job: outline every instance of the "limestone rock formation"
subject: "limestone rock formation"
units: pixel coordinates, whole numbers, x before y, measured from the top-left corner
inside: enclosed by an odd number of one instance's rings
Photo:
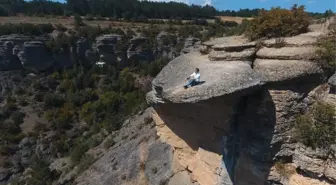
[[[253,48],[249,49],[247,49],[240,51],[236,52],[220,51],[212,51],[209,55],[209,59],[213,61],[218,61],[222,60],[227,61],[247,61],[252,60],[256,50]]]
[[[291,47],[273,48],[269,48],[265,47],[260,49],[257,53],[257,57],[263,59],[270,59],[289,60],[304,60],[315,59],[316,57],[316,55],[314,55],[316,48],[311,46],[303,46],[299,47]]]
[[[21,69],[22,67],[21,63],[17,57],[18,52],[22,51],[21,50],[20,45],[23,45],[24,42],[32,40],[32,38],[31,37],[13,34],[14,35],[1,36],[0,39],[0,70],[10,70]]]
[[[336,73],[334,74],[329,78],[328,82],[334,90],[336,87]]]
[[[20,35],[16,34],[11,34],[13,35],[5,35],[0,37],[0,42],[4,43],[4,42],[8,41],[12,42],[16,45],[23,44],[24,42],[33,40],[35,38],[33,38],[29,36]]]
[[[111,183],[121,185],[145,184],[152,185],[164,184],[177,185],[183,183],[186,185],[199,185],[191,180],[188,170],[179,165],[173,155],[173,148],[169,145],[157,140],[156,129],[153,125],[153,122],[144,121],[152,114],[152,109],[148,109],[140,115],[135,116],[125,122],[123,127],[114,137],[115,144],[105,152],[105,154],[99,159],[85,172],[78,177],[75,181],[77,185],[110,185]]]
[[[196,102],[224,95],[233,94],[231,93],[239,92],[243,94],[247,91],[257,88],[263,84],[262,79],[258,74],[254,72],[248,64],[240,61],[224,62],[218,61],[214,62],[210,62],[207,56],[203,56],[198,53],[188,53],[190,54],[183,55],[170,62],[158,75],[153,81],[153,85],[155,88],[161,89],[160,97],[165,101],[177,103]],[[199,68],[201,72],[201,80],[203,84],[195,86],[194,88],[185,90],[183,87],[186,77],[194,72],[195,68]]]
[[[256,52],[256,43],[250,43],[242,37],[229,37],[217,39],[204,43],[211,51],[209,55],[202,55],[198,53],[190,53],[179,57],[171,61],[158,75],[152,82],[153,88],[151,92],[147,94],[147,101],[155,106],[153,116],[156,125],[157,133],[161,141],[172,146],[174,150],[174,156],[180,164],[191,172],[190,177],[202,185],[215,184],[233,184],[237,185],[256,184],[279,184],[288,185],[319,184],[330,185],[335,183],[335,161],[334,152],[325,153],[318,149],[314,150],[307,148],[293,139],[293,133],[295,129],[296,117],[308,110],[311,105],[318,101],[336,102],[336,95],[329,93],[330,85],[324,84],[325,74],[314,59],[315,48],[313,44],[316,38],[315,34],[311,33],[283,39],[285,45],[279,48],[275,40],[269,40],[265,42],[263,47]],[[185,90],[182,87],[186,76],[197,67],[201,70],[201,79],[204,83]],[[287,160],[284,166],[293,173],[286,178],[274,163],[279,160]],[[328,84],[333,84],[331,78]]]
[[[77,61],[88,61],[92,63],[100,62],[104,63],[113,64],[119,63],[121,67],[126,67],[135,59],[138,61],[152,62],[155,57],[163,57],[172,59],[181,54],[172,46],[166,46],[158,44],[163,41],[161,37],[165,36],[164,31],[162,34],[158,35],[156,48],[150,48],[151,44],[148,42],[148,38],[142,37],[136,37],[124,43],[120,43],[122,36],[115,34],[102,35],[96,38],[92,45],[87,38],[79,38],[73,45],[68,48],[59,48],[57,52],[53,53],[46,49],[45,43],[50,37],[33,37],[21,35],[10,35],[0,36],[0,71],[9,70],[15,70],[24,68],[28,70],[37,71],[45,70],[49,67],[52,67],[56,69],[70,67]],[[188,38],[186,41],[182,40],[182,44],[185,44],[185,51],[199,51],[200,41],[195,38]],[[127,47],[127,51],[118,51],[117,44],[121,44]]]
[[[197,38],[191,37],[189,37],[185,39],[184,47],[181,52],[183,54],[189,53],[191,52],[195,52],[199,51],[201,44],[200,40]]]
[[[110,34],[112,35],[103,35],[96,38],[96,42],[94,46],[93,45],[94,50],[98,53],[99,59],[100,61],[112,64],[116,62],[115,47],[118,41],[119,39],[120,41],[120,36],[115,34]],[[90,58],[94,56],[92,52]]]
[[[317,40],[318,36],[320,36],[320,34],[317,34],[313,32],[314,33],[311,33],[303,34],[291,37],[277,38],[279,39],[274,38],[263,41],[263,45],[264,45],[267,47],[273,47],[280,44],[280,45],[284,45],[292,47],[296,46],[300,47],[301,46],[309,46],[314,45],[314,44]]]
[[[20,60],[24,68],[34,71],[40,71],[45,70],[50,67],[53,63],[53,60],[44,43],[39,41],[31,41],[29,42],[25,42],[23,47],[23,51],[22,51],[18,53],[18,57]]]
[[[80,38],[76,43],[76,45],[74,49],[73,47],[73,52],[76,54],[76,58],[81,59],[85,59],[85,53],[90,47],[88,40],[85,38]]]
[[[22,68],[22,66],[19,60],[15,54],[13,53],[14,43],[10,41],[6,41],[1,47],[0,45],[0,70],[13,70]]]
[[[130,40],[130,44],[127,50],[127,58],[129,59],[136,58],[140,60],[151,60],[153,56],[149,50],[148,45],[148,38],[144,37],[136,37]]]
[[[216,47],[221,48],[225,47],[224,48],[228,47],[237,46],[245,48],[247,47],[247,48],[255,46],[255,43],[250,43],[250,42],[246,37],[242,36],[232,36],[230,37],[226,37],[216,38],[209,41],[204,42],[203,44],[206,46],[211,47],[215,49]]]
[[[286,60],[266,59],[258,59],[254,61],[254,70],[263,76],[266,81],[269,82],[281,82],[290,80],[294,80],[300,78],[305,78],[309,77],[312,78],[316,77],[320,76],[324,73],[323,72],[319,65],[315,62],[306,61],[300,60]]]

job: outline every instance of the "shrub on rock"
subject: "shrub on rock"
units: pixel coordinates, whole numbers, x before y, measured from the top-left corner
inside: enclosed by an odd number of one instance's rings
[[[316,44],[320,49],[319,48],[316,52],[317,56],[321,59],[322,64],[328,67],[335,69],[336,65],[336,21],[334,18],[334,22],[330,24],[328,28],[329,30],[328,34],[320,37],[317,41]]]
[[[335,127],[335,107],[329,104],[322,102],[317,102],[309,112],[305,114],[298,117],[296,121],[297,125],[296,126],[296,134],[298,139],[304,144],[311,147],[316,148],[329,148],[333,144],[335,144],[335,138],[336,134]]]
[[[261,38],[283,37],[288,36],[292,36],[307,32],[310,20],[309,15],[305,11],[304,6],[299,6],[295,5],[289,10],[278,8],[273,8],[269,11],[263,10],[260,11],[258,16],[253,19],[247,30],[247,35],[251,40],[255,40]]]

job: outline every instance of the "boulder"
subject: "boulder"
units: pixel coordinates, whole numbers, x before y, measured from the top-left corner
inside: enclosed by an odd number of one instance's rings
[[[293,163],[299,168],[304,171],[312,177],[319,177],[324,176],[333,182],[336,182],[336,168],[335,166],[336,162],[334,156],[327,160],[323,160],[328,158],[328,152],[320,149],[313,150],[313,149],[306,147],[302,145],[298,145],[298,146],[293,156]]]
[[[18,56],[24,68],[29,70],[38,71],[46,70],[48,68],[53,64],[53,59],[51,53],[48,52],[46,47],[44,43],[40,41],[30,41],[24,43],[23,50],[18,53]]]
[[[315,77],[323,74],[323,72],[319,65],[317,63],[313,62],[297,60],[276,60],[262,59],[258,59],[254,61],[254,69],[255,71],[263,76],[267,82],[281,82],[300,78],[309,77]]]
[[[85,38],[81,38],[76,42],[75,51],[76,58],[83,59],[85,59],[85,53],[90,47],[90,45],[87,39]]]
[[[75,181],[75,184],[80,185],[95,185],[99,184],[104,185],[118,184],[139,184],[158,185],[164,182],[169,182],[171,177],[177,173],[186,169],[177,168],[173,161],[173,149],[170,145],[163,143],[157,139],[157,133],[152,124],[145,121],[144,119],[149,117],[153,109],[147,109],[140,115],[135,116],[126,121],[120,131],[116,132],[114,136],[115,145],[105,151],[103,156],[102,156],[83,173],[79,175]],[[179,177],[185,180],[190,179],[190,176]]]
[[[0,46],[0,69],[1,71],[8,70],[22,69],[22,66],[19,60],[16,55],[15,56],[13,51],[14,45],[15,44],[11,41],[7,41],[1,45]]]
[[[336,73],[334,74],[329,78],[328,83],[331,87],[332,88],[334,88],[335,90],[336,86]]]
[[[317,40],[318,37],[316,35],[310,34],[302,34],[300,35],[299,35],[291,37],[287,37],[281,38],[281,44],[283,44],[287,46],[309,46],[314,45],[314,44]],[[264,45],[267,47],[274,47],[277,43],[278,42],[276,38],[271,38],[273,39],[270,39],[263,41],[263,45]]]
[[[19,52],[23,50],[23,46],[21,45],[15,45],[13,49],[13,55],[18,55]]]
[[[136,58],[140,60],[152,60],[153,55],[152,54],[150,50],[149,51],[146,45],[148,40],[148,38],[144,37],[136,37],[130,40],[130,44],[127,50],[127,58],[129,59]]]
[[[289,60],[304,60],[315,59],[318,57],[314,54],[316,49],[317,48],[310,46],[306,46],[302,47],[290,47],[274,48],[270,48],[264,47],[260,49],[257,53],[257,57],[261,59],[270,59]]]
[[[18,59],[17,55],[23,48],[23,43],[29,41],[33,40],[34,38],[27,36],[15,34],[11,34],[13,35],[8,35],[0,36],[0,69],[1,71],[6,70],[11,70],[22,69],[22,66],[19,59]],[[35,38],[38,40],[43,40],[40,38]]]
[[[227,47],[241,45],[251,42],[245,37],[243,36],[232,36],[230,37],[222,37],[213,39],[209,41],[204,42],[203,45],[205,45],[211,47],[218,45],[218,49],[222,49],[220,46],[224,47],[223,49],[225,49]]]
[[[246,43],[242,42],[236,42],[238,43],[221,44],[217,44],[211,47],[215,50],[222,51],[242,51],[242,50],[256,47],[256,43],[254,42],[250,42]]]
[[[93,48],[97,51],[98,54],[97,55],[100,61],[111,64],[116,62],[115,47],[118,41],[121,37],[119,35],[113,34],[109,34],[111,35],[103,35],[99,37],[96,38],[96,42]],[[91,60],[94,59],[95,56],[92,55],[90,56]]]
[[[181,52],[183,54],[189,53],[191,52],[195,52],[199,51],[201,43],[199,39],[197,39],[199,38],[189,37],[185,40],[184,47]]]
[[[254,55],[256,51],[254,48],[249,48],[251,49],[247,49],[237,52],[219,51],[212,51],[209,55],[209,59],[212,61],[234,61],[238,60],[247,61],[252,60]]]
[[[232,94],[236,92],[244,93],[245,92],[254,89],[264,84],[263,83],[261,76],[254,72],[248,64],[240,61],[222,62],[223,61],[210,62],[207,56],[196,53],[190,53],[176,58],[167,65],[157,76],[152,83],[154,87],[153,90],[157,92],[150,94],[148,96],[158,94],[165,101],[176,103],[196,102],[209,99],[214,97]],[[185,90],[183,86],[187,77],[196,69],[194,68],[199,68],[201,73],[201,78],[202,84],[193,87]],[[154,98],[148,97],[149,100]]]

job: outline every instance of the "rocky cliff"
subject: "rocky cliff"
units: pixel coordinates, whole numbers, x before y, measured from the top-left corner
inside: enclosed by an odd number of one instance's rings
[[[99,146],[89,151],[97,160],[82,174],[77,167],[69,172],[63,158],[58,159],[51,165],[52,169],[61,173],[61,178],[54,184],[66,184],[74,180],[74,184],[85,185],[108,185],[112,184],[131,185],[257,185],[331,185],[336,183],[336,146],[332,145],[329,150],[308,147],[298,141],[295,136],[296,118],[305,113],[317,102],[324,101],[336,106],[335,84],[335,76],[328,73],[321,67],[314,53],[316,39],[324,32],[311,32],[297,36],[279,39],[271,39],[260,42],[251,42],[240,36],[218,38],[204,43],[201,47],[198,41],[191,38],[187,40],[183,54],[170,62],[157,76],[152,82],[152,91],[147,94],[147,101],[152,107],[126,120],[121,130],[113,133]],[[76,54],[90,58],[95,60],[115,62],[124,57],[113,51],[119,38],[115,35],[97,37],[92,49],[83,38],[77,44]],[[183,89],[184,80],[195,68],[201,68],[201,83],[189,89]],[[146,41],[145,37],[138,40],[132,40],[128,58],[139,54],[139,42]],[[113,145],[107,149],[102,146],[113,137]],[[27,140],[20,143],[21,150],[26,151],[25,146],[32,141]],[[5,48],[20,48],[8,42]],[[199,48],[203,48],[206,52],[198,52]],[[6,55],[7,60],[14,56]]]
[[[182,56],[169,63],[153,81],[153,91],[147,94],[147,100],[154,105],[155,110],[153,115],[160,140],[174,147],[174,157],[191,173],[191,177],[201,184],[233,184],[237,185],[256,184],[335,184],[335,159],[334,152],[328,153],[306,147],[293,139],[293,133],[296,117],[306,111],[316,101],[325,101],[335,104],[335,94],[330,93],[330,88],[333,83],[333,77],[329,81],[329,85],[325,83],[328,75],[324,73],[316,60],[314,43],[319,35],[324,33],[314,32],[282,39],[280,44],[275,38],[258,43],[249,41],[243,37],[227,37],[217,39],[204,43],[210,51],[209,55],[202,55],[198,53],[193,53]],[[201,69],[203,83],[192,88],[184,90],[182,86],[186,75],[191,72],[197,67]],[[275,168],[276,160],[286,160],[287,167],[295,170],[292,175],[285,177]]]
[[[60,50],[56,52],[50,51],[45,44],[52,38],[38,37],[33,37],[21,35],[6,35],[0,37],[0,71],[17,70],[23,68],[32,71],[44,71],[53,68],[58,69],[71,66],[78,61],[88,61],[92,63],[99,62],[111,64],[119,63],[122,66],[126,66],[135,59],[139,61],[152,61],[156,56],[161,57],[175,58],[179,55],[172,46],[158,45],[153,51],[145,47],[149,38],[141,37],[137,37],[133,38],[128,41],[122,40],[120,35],[112,34],[108,35],[102,35],[96,38],[92,44],[85,38],[80,38],[71,46],[67,48],[60,48]],[[189,38],[181,42],[186,44],[185,45],[184,53],[190,52],[189,49],[197,50],[197,45],[195,45],[194,38]],[[121,51],[117,48],[117,44],[122,44],[127,46],[126,51]],[[160,38],[155,42],[160,43]],[[163,50],[166,52],[156,52]]]
[[[327,84],[328,76],[318,64],[314,55],[315,48],[313,44],[318,36],[324,33],[313,32],[283,39],[280,44],[274,39],[266,40],[261,43],[249,42],[244,37],[228,37],[216,39],[203,44],[211,51],[208,55],[203,55],[197,52],[193,52],[180,56],[169,63],[153,81],[153,90],[147,94],[147,101],[153,105],[151,112],[155,127],[150,129],[153,133],[153,140],[146,142],[146,147],[142,147],[142,141],[138,141],[133,151],[143,150],[147,156],[133,168],[132,156],[118,160],[128,168],[119,184],[126,184],[139,177],[141,165],[145,172],[146,184],[195,184],[206,185],[221,184],[226,185],[233,184],[237,185],[254,184],[278,184],[291,185],[336,184],[336,165],[335,146],[331,146],[331,151],[326,152],[321,149],[313,149],[298,142],[293,138],[296,117],[305,112],[317,101],[325,101],[335,105],[336,96],[331,89],[335,85],[333,76]],[[80,184],[95,184],[99,181],[103,184],[108,184],[110,179],[116,180],[120,178],[112,174],[123,172],[120,168],[116,168],[116,172],[106,173],[108,166],[104,161],[118,157],[114,150],[110,150],[87,171],[76,180]],[[183,89],[185,77],[197,67],[200,68],[202,83],[196,86],[188,89]],[[285,169],[293,171],[288,175],[284,174],[277,166],[278,161],[285,161],[283,165]],[[130,173],[131,168],[136,171]],[[139,153],[135,159],[139,159]]]

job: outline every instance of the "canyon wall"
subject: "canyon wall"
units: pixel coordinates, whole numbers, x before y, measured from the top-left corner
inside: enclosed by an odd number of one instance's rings
[[[336,146],[332,145],[329,150],[308,147],[299,142],[295,136],[296,118],[305,113],[317,102],[323,101],[336,106],[335,84],[335,76],[323,69],[315,55],[315,41],[323,32],[311,32],[297,36],[284,38],[279,42],[276,38],[260,42],[251,42],[241,36],[219,38],[203,43],[203,52],[196,51],[181,55],[170,62],[157,76],[152,83],[152,91],[147,94],[147,102],[153,106],[144,112],[151,117],[150,126],[139,127],[137,119],[126,122],[116,138],[127,138],[126,140],[118,139],[115,145],[107,151],[87,170],[76,179],[74,183],[82,185],[114,184],[169,185],[309,185],[331,185],[336,183]],[[195,68],[199,68],[201,73],[201,83],[188,89],[183,88],[187,76],[194,72]]]
[[[153,91],[147,94],[147,101],[152,104],[155,110],[153,116],[160,141],[171,145],[174,149],[174,156],[182,166],[190,171],[192,178],[202,185],[222,184],[226,185],[231,184],[239,185],[252,184],[331,184],[335,183],[335,157],[332,152],[319,155],[317,151],[299,144],[294,138],[295,121],[297,116],[306,112],[316,101],[324,101],[335,104],[335,96],[330,89],[332,85],[326,83],[329,75],[320,66],[314,55],[316,49],[313,44],[321,33],[312,32],[284,39],[280,48],[274,39],[267,40],[262,43],[248,42],[244,37],[230,37],[220,38],[204,43],[210,52],[208,56],[197,53],[191,53],[178,58],[169,63],[153,81]],[[184,80],[196,67],[200,68],[202,83],[188,89],[183,89]],[[282,160],[295,172],[286,178],[276,170],[276,162]]]
[[[180,53],[172,46],[163,44],[161,40],[162,38],[162,34],[157,37],[155,41],[155,48],[149,49],[144,49],[149,39],[145,37],[135,37],[127,41],[121,40],[122,36],[114,34],[102,35],[96,38],[91,44],[87,38],[80,38],[72,45],[68,47],[63,46],[56,51],[52,51],[52,48],[47,48],[47,43],[53,38],[45,37],[34,37],[14,34],[12,35],[8,35],[0,36],[0,71],[17,70],[24,69],[36,72],[52,69],[60,69],[72,66],[75,63],[79,61],[87,61],[93,63],[99,62],[102,63],[115,64],[119,63],[120,66],[125,67],[135,60],[148,62],[153,61],[155,57],[166,57],[170,59],[177,57]],[[197,51],[199,44],[199,40],[194,38],[181,39],[181,43],[185,45],[183,49],[183,53],[187,53],[191,51]],[[127,46],[126,51],[120,51],[117,47],[118,44],[122,44]]]

